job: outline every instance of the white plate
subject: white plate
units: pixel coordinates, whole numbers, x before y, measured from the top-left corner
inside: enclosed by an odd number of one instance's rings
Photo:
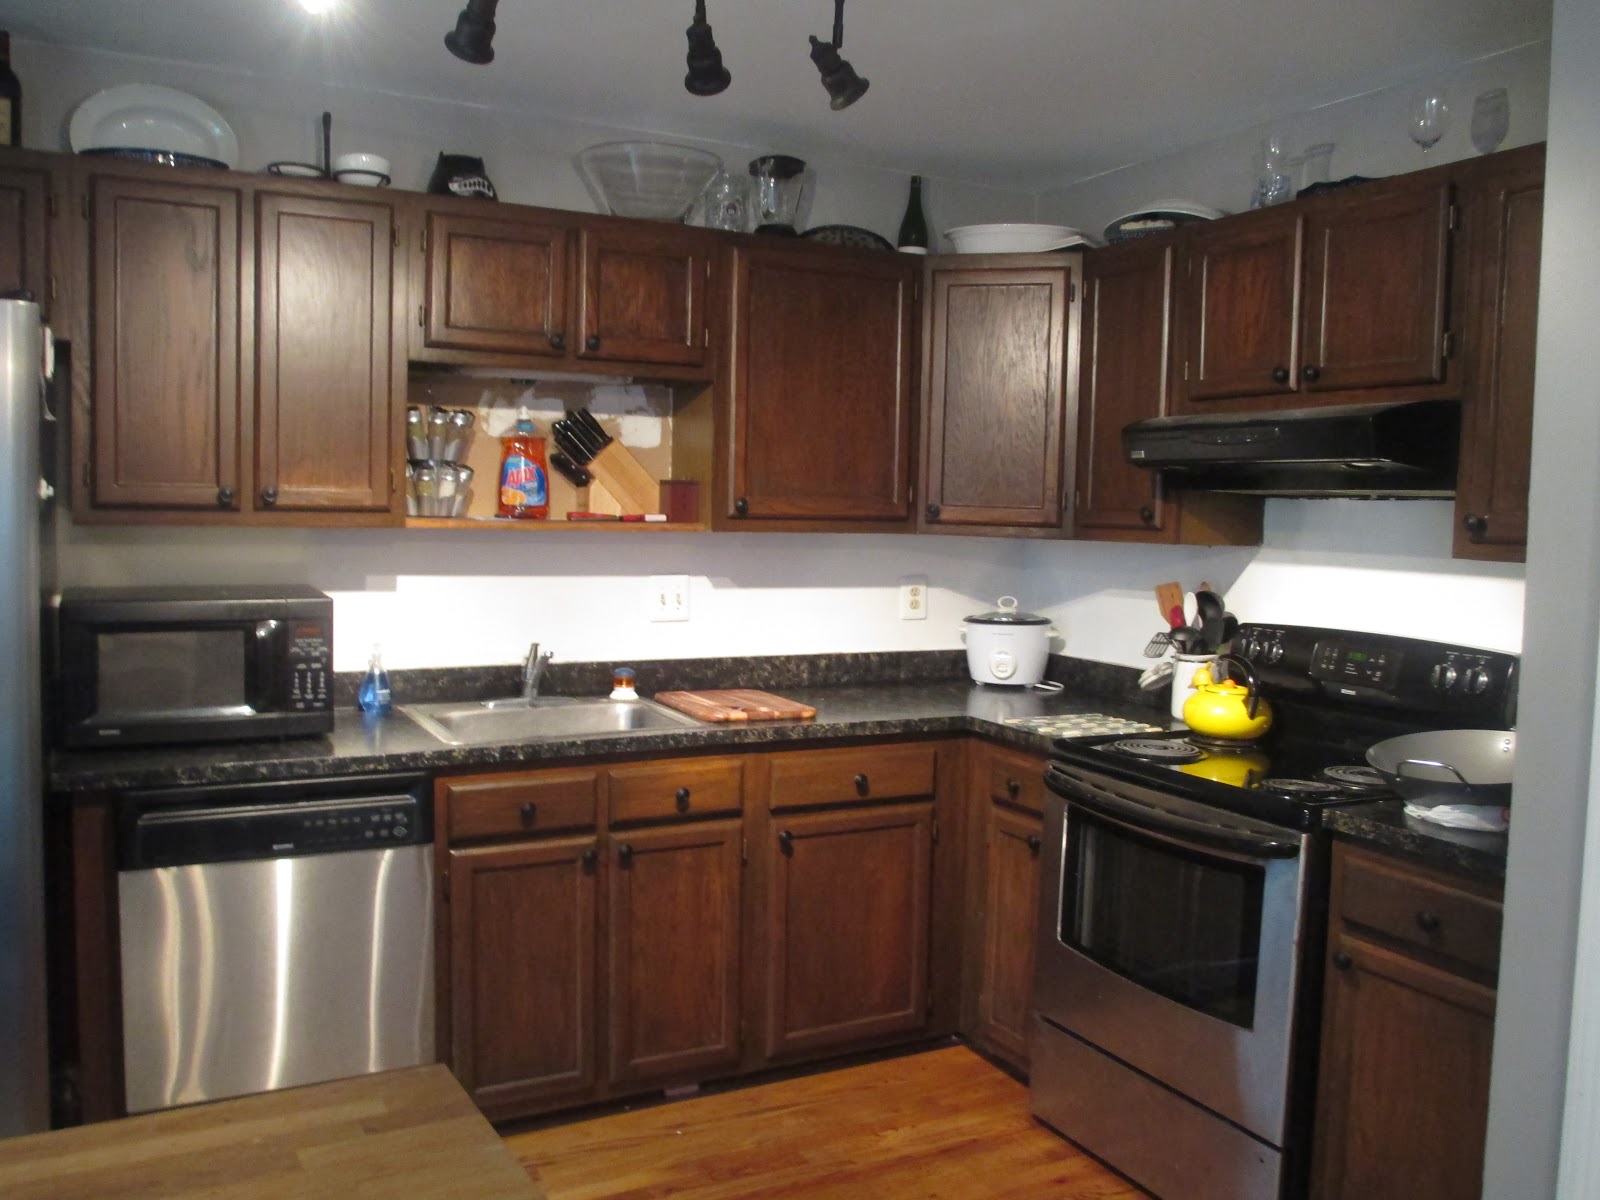
[[[231,168],[237,166],[239,150],[235,134],[219,114],[199,99],[174,89],[153,85],[134,84],[106,89],[86,99],[74,112],[69,125],[69,141],[74,152],[120,147],[185,154],[216,160]]]
[[[1067,226],[1023,223],[993,223],[955,227],[944,232],[957,253],[1020,253],[1056,250],[1076,245],[1091,244],[1093,240],[1079,230]]]

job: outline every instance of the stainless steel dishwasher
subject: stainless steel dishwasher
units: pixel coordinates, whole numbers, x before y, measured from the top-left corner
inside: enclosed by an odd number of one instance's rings
[[[434,1061],[434,1002],[431,813],[425,781],[416,775],[141,791],[125,794],[117,823],[126,1109],[134,1113]]]

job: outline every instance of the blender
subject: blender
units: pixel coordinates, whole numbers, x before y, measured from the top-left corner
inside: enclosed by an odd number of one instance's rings
[[[755,181],[754,205],[758,218],[757,233],[794,236],[797,232],[795,221],[804,190],[806,162],[793,156],[778,154],[759,157],[749,163],[749,172]]]

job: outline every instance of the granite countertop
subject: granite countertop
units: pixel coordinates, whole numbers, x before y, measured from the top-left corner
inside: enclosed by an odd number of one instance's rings
[[[1393,852],[1431,866],[1503,882],[1505,876],[1508,834],[1461,830],[1406,815],[1403,800],[1389,800],[1332,809],[1325,816],[1325,823],[1338,839],[1374,849]]]

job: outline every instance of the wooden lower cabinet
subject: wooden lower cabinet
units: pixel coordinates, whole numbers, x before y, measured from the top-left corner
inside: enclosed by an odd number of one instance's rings
[[[1336,846],[1312,1190],[1314,1200],[1475,1200],[1480,1195],[1495,1004],[1495,979],[1500,927],[1499,890],[1370,852]]]

